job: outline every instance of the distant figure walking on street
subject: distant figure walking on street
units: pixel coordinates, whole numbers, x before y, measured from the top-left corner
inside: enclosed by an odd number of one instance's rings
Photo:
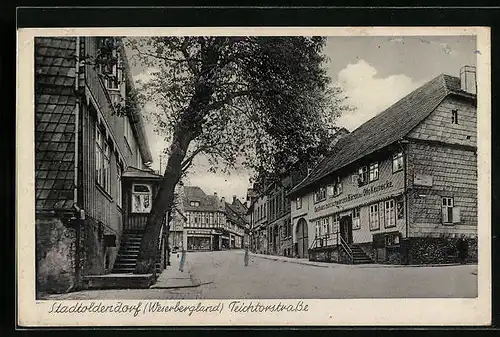
[[[457,243],[457,247],[459,260],[461,264],[464,264],[468,255],[468,244],[466,240],[464,235],[463,235],[458,239]]]

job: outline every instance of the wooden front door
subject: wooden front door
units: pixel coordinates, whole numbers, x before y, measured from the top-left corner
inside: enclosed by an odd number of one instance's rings
[[[345,216],[340,219],[340,234],[346,243],[350,244],[353,242],[352,233],[352,217],[350,216]]]
[[[296,233],[297,235],[297,246],[298,252],[297,250],[298,255],[300,258],[304,258],[308,257],[308,232],[307,223],[304,219],[300,219],[297,225]]]

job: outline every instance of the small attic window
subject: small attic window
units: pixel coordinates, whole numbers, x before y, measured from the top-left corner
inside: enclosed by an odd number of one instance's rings
[[[200,205],[200,202],[198,201],[190,201],[190,206],[197,207],[201,206]]]
[[[452,124],[458,124],[458,110],[452,110]]]

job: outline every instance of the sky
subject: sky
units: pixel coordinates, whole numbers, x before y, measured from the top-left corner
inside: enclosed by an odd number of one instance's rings
[[[472,36],[429,36],[354,37],[329,37],[323,52],[330,59],[326,65],[327,71],[333,82],[342,88],[347,97],[346,103],[355,108],[352,112],[347,113],[337,118],[337,125],[344,127],[351,131],[379,113],[415,89],[443,73],[459,77],[459,69],[465,65],[476,65],[476,39]],[[229,175],[209,173],[207,160],[200,155],[190,170],[185,184],[201,187],[207,194],[217,193],[230,201],[234,195],[245,201],[250,175],[243,168],[237,169]],[[161,137],[154,133],[152,125],[146,125],[148,139],[154,159],[153,170],[165,169],[166,158],[160,161],[160,153],[166,146]],[[135,80],[148,80],[148,70],[132,64],[132,73]]]

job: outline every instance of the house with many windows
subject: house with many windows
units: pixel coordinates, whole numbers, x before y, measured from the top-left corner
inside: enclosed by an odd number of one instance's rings
[[[35,41],[35,163],[36,261],[37,293],[52,292],[66,292],[84,287],[89,277],[116,272],[127,272],[133,270],[141,234],[160,177],[149,168],[152,159],[145,132],[143,121],[137,107],[131,106],[124,115],[117,112],[118,107],[127,101],[133,85],[125,51],[120,43],[120,39],[93,37],[37,37]],[[115,62],[100,64],[96,61],[105,50]]]
[[[232,203],[226,202],[224,197],[219,199],[216,192],[212,195],[208,195],[199,186],[183,186],[182,199],[184,214],[187,220],[184,226],[187,239],[187,250],[192,251],[213,251],[236,248],[242,248],[246,223],[244,215],[247,211],[245,206],[234,196]]]
[[[469,261],[477,261],[477,176],[476,93],[475,68],[467,66],[460,70],[460,77],[441,75],[428,82],[365,123],[339,141],[330,155],[318,164],[302,182],[295,186],[289,195],[292,201],[293,240],[300,254],[314,260],[354,263],[367,263],[371,262],[420,264],[456,262],[458,258],[457,239],[465,237],[469,247]]]

